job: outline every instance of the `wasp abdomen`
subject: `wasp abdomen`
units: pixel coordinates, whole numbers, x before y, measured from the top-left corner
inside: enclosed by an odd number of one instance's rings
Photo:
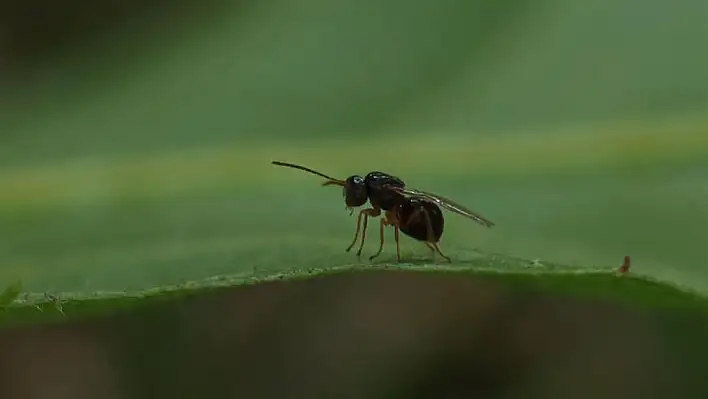
[[[419,198],[408,198],[399,204],[397,210],[397,215],[400,230],[405,234],[420,241],[435,243],[439,242],[444,230],[444,217],[441,209],[434,202]]]

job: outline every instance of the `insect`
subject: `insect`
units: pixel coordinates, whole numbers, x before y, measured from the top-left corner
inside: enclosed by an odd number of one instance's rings
[[[378,251],[368,259],[373,260],[383,251],[384,238],[384,227],[394,226],[397,258],[400,262],[399,231],[410,237],[422,242],[435,254],[436,252],[450,263],[451,259],[440,251],[439,242],[444,230],[444,218],[442,208],[467,217],[486,227],[493,227],[494,223],[467,208],[439,195],[420,190],[406,188],[404,181],[397,177],[383,172],[373,171],[364,176],[353,175],[342,181],[301,165],[278,161],[271,161],[275,165],[288,167],[308,172],[326,179],[322,186],[336,185],[341,187],[346,206],[351,216],[355,208],[363,206],[368,201],[371,206],[359,211],[356,230],[353,241],[344,251],[348,252],[354,247],[361,233],[361,241],[356,255],[360,257],[364,244],[369,217],[383,216],[380,220],[380,243]]]

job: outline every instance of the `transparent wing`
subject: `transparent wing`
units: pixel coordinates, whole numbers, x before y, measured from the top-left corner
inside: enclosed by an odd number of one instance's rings
[[[404,188],[392,186],[387,186],[387,188],[406,195],[424,198],[432,201],[443,208],[458,214],[469,218],[486,227],[491,227],[495,225],[494,223],[475,212],[453,201],[439,195],[427,192],[421,190]]]

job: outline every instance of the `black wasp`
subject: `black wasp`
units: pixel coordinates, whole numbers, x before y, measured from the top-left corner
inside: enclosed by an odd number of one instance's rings
[[[372,260],[382,252],[384,241],[384,226],[394,226],[397,258],[400,262],[399,231],[425,244],[434,252],[439,254],[450,263],[451,259],[442,253],[439,247],[439,242],[444,230],[444,218],[441,207],[471,219],[486,227],[493,227],[494,223],[461,205],[441,196],[420,190],[406,188],[404,183],[400,178],[386,173],[375,171],[369,173],[364,177],[353,175],[344,180],[336,179],[304,166],[272,160],[272,164],[303,170],[327,179],[322,186],[332,185],[341,186],[347,209],[352,213],[354,208],[362,206],[369,200],[371,207],[360,210],[357,220],[357,226],[354,239],[346,251],[350,251],[356,243],[361,231],[362,237],[357,256],[361,255],[366,235],[368,217],[378,217],[384,212],[380,225],[380,245],[378,251],[368,259]]]

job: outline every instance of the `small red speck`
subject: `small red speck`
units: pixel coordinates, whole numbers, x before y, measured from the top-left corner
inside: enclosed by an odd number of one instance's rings
[[[628,273],[631,265],[631,258],[630,256],[626,256],[625,255],[623,264],[619,267],[618,272],[621,273]]]

